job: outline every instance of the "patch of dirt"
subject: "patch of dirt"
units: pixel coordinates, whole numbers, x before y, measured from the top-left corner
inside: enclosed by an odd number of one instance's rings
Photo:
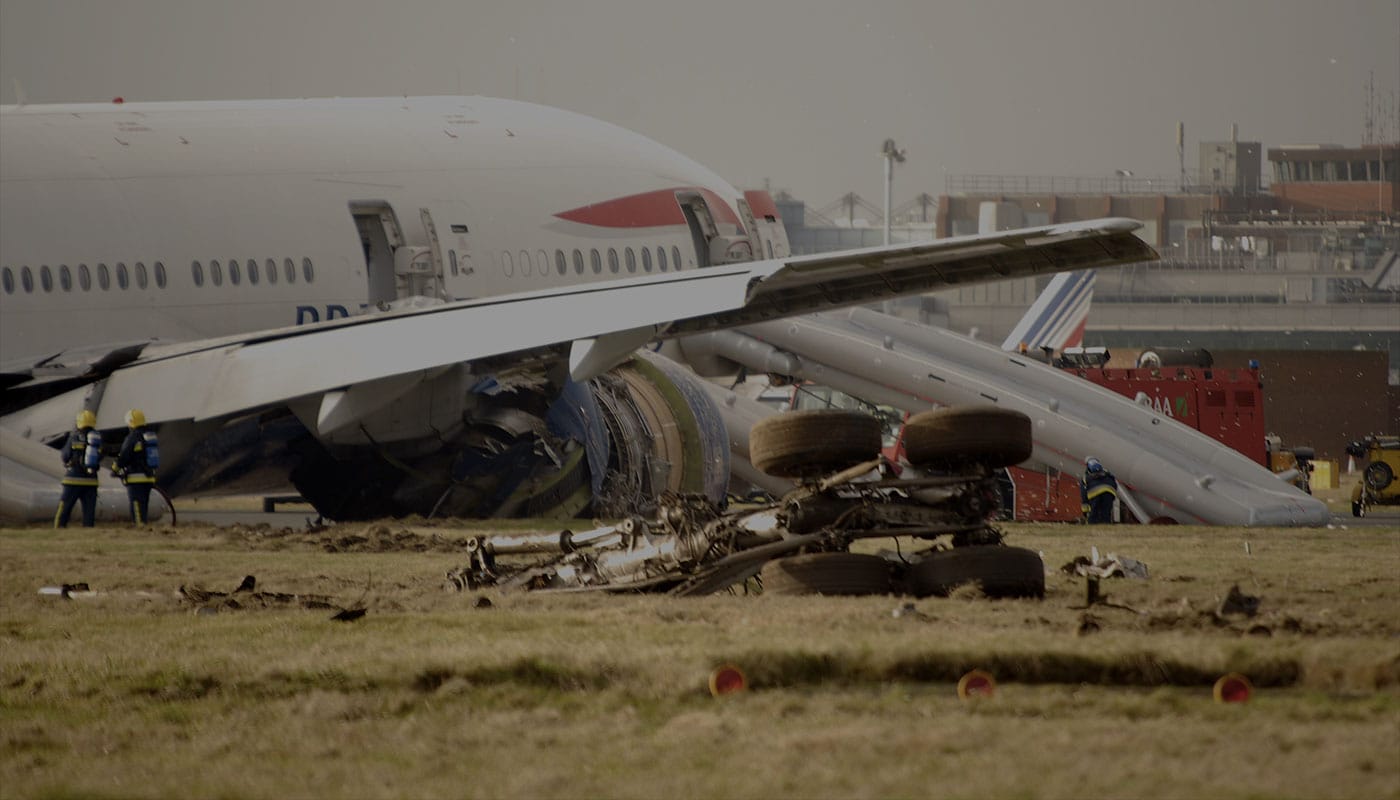
[[[319,544],[328,552],[467,552],[467,538],[449,538],[437,533],[425,535],[403,528],[392,530],[384,525],[372,525],[359,532],[346,532],[338,530],[322,534]]]
[[[333,553],[392,552],[426,552],[463,553],[468,551],[468,536],[451,536],[436,532],[422,533],[403,527],[391,528],[383,523],[368,523],[360,525],[341,525],[297,530],[289,527],[276,528],[264,523],[256,525],[237,524],[225,527],[209,529],[209,534],[249,549],[278,550],[294,547],[314,548]],[[182,529],[181,534],[189,536],[189,529]]]

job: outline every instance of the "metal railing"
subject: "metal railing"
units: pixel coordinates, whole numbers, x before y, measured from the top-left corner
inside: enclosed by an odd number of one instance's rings
[[[1140,176],[1127,174],[1112,176],[1054,176],[1030,175],[962,174],[945,176],[945,193],[951,195],[1001,194],[1005,195],[1028,194],[1053,195],[1204,194],[1223,194],[1243,196],[1254,196],[1262,193],[1266,187],[1260,182],[1253,182],[1241,188],[1203,181],[1198,174],[1187,173],[1184,181],[1182,176]]]

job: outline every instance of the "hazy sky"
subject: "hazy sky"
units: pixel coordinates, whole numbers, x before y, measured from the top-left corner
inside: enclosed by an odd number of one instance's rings
[[[1141,176],[1178,174],[1175,123],[1187,126],[1187,169],[1195,169],[1197,141],[1227,139],[1233,122],[1244,139],[1279,144],[1362,141],[1368,77],[1387,107],[1388,139],[1400,138],[1393,102],[1400,87],[1400,0],[851,0],[601,0],[492,2],[460,0],[0,0],[0,100],[13,104],[18,81],[29,102],[220,99],[463,93],[512,97],[576,110],[639,131],[694,157],[743,188],[768,181],[819,208],[850,189],[882,203],[881,141],[892,136],[909,154],[895,176],[896,205],[922,191],[940,194],[947,174],[979,173],[1108,176],[1123,168]]]

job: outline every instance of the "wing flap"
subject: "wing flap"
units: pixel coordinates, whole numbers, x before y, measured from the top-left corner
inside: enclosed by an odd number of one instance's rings
[[[1013,231],[987,236],[963,237],[815,256],[790,261],[779,270],[751,288],[746,306],[723,313],[680,320],[669,330],[691,332],[741,325],[772,318],[941,290],[963,285],[1156,259],[1156,252],[1132,233],[1141,223],[1126,219],[1106,219],[1088,222]]]

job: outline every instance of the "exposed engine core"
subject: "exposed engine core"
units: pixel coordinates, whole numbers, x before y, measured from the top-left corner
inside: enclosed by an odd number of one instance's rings
[[[478,380],[465,393],[461,419],[442,424],[440,439],[393,440],[394,424],[416,412],[431,415],[434,397],[440,406],[444,381],[467,387],[461,375],[441,376],[361,421],[352,432],[318,437],[306,412],[245,419],[216,433],[200,431],[201,442],[166,476],[178,493],[233,486],[249,491],[267,490],[287,480],[327,518],[347,520],[392,516],[531,517],[621,516],[654,512],[656,498],[666,491],[703,495],[717,504],[724,501],[729,474],[729,447],[723,421],[699,378],[665,358],[642,352],[605,374],[581,384],[517,384],[507,389]]]

